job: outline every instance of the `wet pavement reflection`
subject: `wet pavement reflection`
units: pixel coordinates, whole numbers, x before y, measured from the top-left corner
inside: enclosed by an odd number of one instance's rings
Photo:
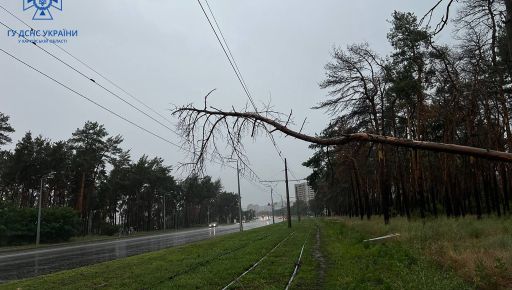
[[[178,232],[150,236],[130,238],[110,241],[59,247],[55,247],[11,253],[0,255],[0,283],[3,282],[36,276],[112,260],[158,250],[184,244],[216,237],[217,236],[239,231],[239,225],[230,225],[228,226],[220,226],[212,228],[204,228]],[[244,224],[244,229],[251,229],[267,225],[268,222],[257,221]]]

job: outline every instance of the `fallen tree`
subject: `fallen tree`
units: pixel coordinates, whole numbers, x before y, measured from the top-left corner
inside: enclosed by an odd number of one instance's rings
[[[308,135],[289,127],[291,115],[284,121],[284,114],[272,111],[268,109],[261,112],[238,111],[233,108],[231,111],[224,111],[212,107],[208,109],[205,102],[205,108],[199,109],[189,104],[175,109],[173,113],[179,118],[179,129],[195,154],[195,163],[200,165],[204,164],[206,153],[209,147],[213,147],[216,155],[223,158],[227,156],[221,156],[216,143],[219,133],[227,140],[232,150],[229,159],[234,155],[244,159],[242,138],[249,134],[253,137],[260,131],[270,135],[277,131],[303,141],[324,146],[344,145],[351,142],[368,142],[422,150],[455,154],[506,162],[512,162],[512,153],[505,152],[456,144],[449,144],[434,142],[412,140],[363,132],[344,134],[328,138]],[[229,124],[228,118],[234,119]]]

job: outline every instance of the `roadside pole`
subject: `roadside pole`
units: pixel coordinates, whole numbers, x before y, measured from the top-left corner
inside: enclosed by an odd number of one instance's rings
[[[299,204],[299,200],[297,192],[295,193],[296,203],[296,213],[298,218],[298,222],[300,222],[301,221]]]
[[[238,187],[239,205],[239,216],[240,228],[240,232],[244,231],[243,230],[242,213],[241,201],[240,184],[240,176],[239,163],[237,159],[237,175]]]
[[[281,201],[281,214],[283,221],[284,219],[284,203],[282,195],[280,195]]]
[[[166,206],[165,193],[163,193],[163,229],[165,232],[166,228]]]
[[[51,172],[47,174],[42,176],[40,182],[40,188],[38,206],[38,216],[37,223],[36,242],[36,247],[38,247],[40,243],[40,235],[42,207],[43,191],[43,181],[53,177],[54,172]]]
[[[271,186],[271,201],[272,217],[272,221],[274,225],[275,223],[274,209],[273,194],[273,189]]]
[[[39,201],[38,204],[38,218],[37,223],[36,242],[36,247],[38,247],[40,242],[40,229],[41,217],[41,213],[43,189],[43,181],[44,177],[42,177],[40,183]]]
[[[175,228],[177,232],[178,230],[178,224],[179,226],[178,221],[178,204],[176,204],[175,217]]]
[[[288,174],[287,164],[287,160],[285,157],[285,174],[286,190],[287,208],[288,227],[289,228],[291,228],[292,227],[291,218],[289,193]]]

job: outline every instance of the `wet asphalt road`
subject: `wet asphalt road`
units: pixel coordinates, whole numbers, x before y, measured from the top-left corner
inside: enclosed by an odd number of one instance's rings
[[[220,226],[215,229],[203,228],[179,232],[109,241],[98,242],[79,245],[73,245],[32,250],[0,254],[0,283],[20,279],[37,276],[112,260],[144,253],[212,238],[216,236],[232,233],[239,231],[239,225],[229,225],[227,226]],[[244,230],[247,230],[267,225],[269,222],[256,221],[244,224]]]

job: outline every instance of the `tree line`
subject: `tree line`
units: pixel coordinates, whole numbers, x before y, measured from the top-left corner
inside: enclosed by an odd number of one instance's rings
[[[41,136],[35,136],[29,131],[15,145],[14,150],[0,150],[0,209],[33,209],[37,208],[42,189],[42,208],[72,208],[79,219],[79,234],[111,234],[121,230],[149,231],[159,229],[188,227],[215,221],[223,223],[232,223],[238,216],[238,195],[224,191],[220,180],[214,180],[209,176],[191,175],[183,180],[177,180],[172,174],[172,167],[166,165],[162,158],[144,155],[137,160],[132,160],[129,150],[124,150],[121,146],[124,139],[119,135],[111,135],[102,124],[89,121],[72,133],[70,139],[63,141],[53,141]],[[12,142],[9,134],[15,131],[9,123],[9,116],[0,113],[0,146]]]
[[[445,215],[449,217],[496,215],[510,214],[512,145],[512,131],[510,123],[512,60],[512,1],[470,0],[457,1],[459,9],[454,17],[450,7],[455,2],[450,0],[441,22],[433,29],[429,24],[440,1],[421,19],[412,13],[395,11],[389,21],[392,27],[387,35],[392,52],[384,56],[377,53],[366,43],[353,44],[345,48],[335,48],[332,54],[332,61],[325,66],[325,78],[319,86],[328,91],[326,99],[313,108],[326,111],[333,118],[320,134],[309,135],[302,132],[306,120],[298,128],[292,117],[293,111],[287,114],[276,111],[270,103],[249,112],[248,107],[238,109],[233,107],[223,110],[208,104],[208,93],[200,106],[189,104],[176,107],[172,114],[179,119],[178,129],[195,154],[193,162],[203,168],[208,151],[218,158],[236,157],[247,162],[243,144],[245,136],[265,135],[273,141],[276,131],[309,143],[316,153],[303,164],[314,171],[307,179],[317,193],[312,209],[317,213],[355,216],[370,218],[374,215],[382,215],[386,224],[392,216],[421,217]],[[449,18],[454,23],[453,41],[448,44],[438,42],[438,33],[445,33]],[[219,152],[220,142],[226,142],[230,153]]]
[[[321,135],[327,138],[361,131],[411,140],[426,140],[443,144],[459,144],[504,152],[512,152],[512,134],[510,123],[512,69],[505,25],[505,5],[503,1],[463,0],[454,18],[454,44],[441,44],[436,42],[436,31],[425,25],[412,13],[394,12],[390,21],[392,27],[387,37],[392,48],[391,55],[382,56],[373,51],[368,44],[356,44],[334,49],[331,62],[325,66],[326,76],[319,86],[328,91],[328,98],[314,108],[325,110],[334,117]],[[444,215],[449,217],[495,215],[499,216],[510,213],[512,169],[510,163],[481,159],[472,157],[364,142],[355,142],[337,146],[310,145],[316,152],[304,165],[314,169],[308,180],[317,192],[314,208],[317,213],[337,214],[370,218],[374,215],[382,215],[387,223],[392,216],[421,217]]]

